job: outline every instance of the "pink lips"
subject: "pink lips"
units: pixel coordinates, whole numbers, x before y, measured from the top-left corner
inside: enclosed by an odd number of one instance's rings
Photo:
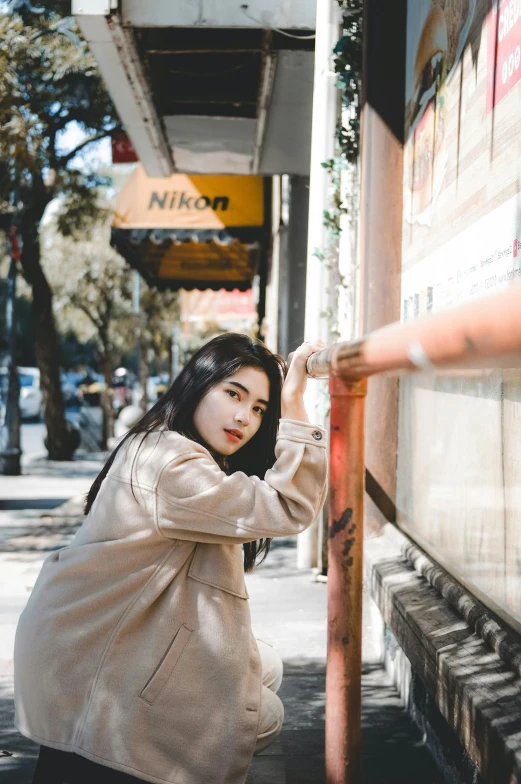
[[[237,443],[242,440],[243,435],[240,430],[230,429],[224,429],[224,431],[229,440],[230,440],[234,443]]]

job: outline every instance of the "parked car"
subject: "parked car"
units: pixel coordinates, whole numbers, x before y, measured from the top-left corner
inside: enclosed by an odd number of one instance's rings
[[[27,419],[40,419],[42,412],[42,394],[40,386],[40,372],[38,368],[28,367],[19,367],[18,370],[20,382],[20,393],[19,402],[21,417]]]
[[[40,387],[40,372],[38,368],[30,367],[17,367],[20,383],[19,407],[22,419],[40,419],[42,412],[42,395]],[[3,422],[5,415],[5,404],[7,393],[7,367],[0,367],[2,397],[0,418]]]

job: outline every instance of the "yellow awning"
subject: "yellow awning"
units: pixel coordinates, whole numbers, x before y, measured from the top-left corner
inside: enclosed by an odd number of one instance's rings
[[[198,278],[206,281],[241,282],[250,281],[256,269],[256,253],[251,251],[236,239],[229,246],[223,247],[216,243],[184,243],[178,247],[170,246],[160,261],[157,273],[157,277],[161,279],[177,279],[184,282]]]
[[[264,199],[263,178],[258,176],[195,175],[175,174],[167,178],[151,178],[147,176],[142,166],[138,165],[128,178],[118,196],[112,226],[121,229],[220,229],[228,227],[261,227],[264,222]]]

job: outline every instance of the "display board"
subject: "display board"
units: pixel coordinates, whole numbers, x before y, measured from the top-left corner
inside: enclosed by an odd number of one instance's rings
[[[402,254],[401,320],[405,321],[481,296],[521,280],[521,0],[408,0],[405,101],[404,198]],[[397,503],[399,524],[472,591],[516,625],[521,627],[521,507],[518,502],[521,489],[521,377],[519,371],[501,373],[496,371],[430,379],[423,376],[401,380]]]

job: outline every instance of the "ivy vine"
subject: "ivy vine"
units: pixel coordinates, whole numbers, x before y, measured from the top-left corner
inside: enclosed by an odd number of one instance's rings
[[[363,15],[363,0],[337,0],[342,12],[342,35],[333,50],[334,56],[334,69],[338,76],[336,87],[342,91],[342,106],[350,111],[342,113],[348,116],[346,127],[342,123],[338,126],[336,136],[341,153],[348,163],[356,164],[359,154],[360,118],[360,97],[362,66],[362,37]]]
[[[347,216],[355,223],[358,209],[357,168],[359,153],[360,131],[360,100],[362,61],[363,0],[337,0],[342,13],[342,34],[334,48],[334,69],[337,76],[336,88],[340,89],[343,112],[335,133],[337,155],[321,164],[329,174],[330,187],[328,208],[323,211],[323,222],[327,236],[325,247],[315,249],[314,255],[328,268],[331,288],[337,293],[335,299],[347,291],[348,285],[339,268],[339,241]],[[338,322],[338,306],[331,305],[320,315],[327,319],[330,338],[336,340],[341,337]]]

